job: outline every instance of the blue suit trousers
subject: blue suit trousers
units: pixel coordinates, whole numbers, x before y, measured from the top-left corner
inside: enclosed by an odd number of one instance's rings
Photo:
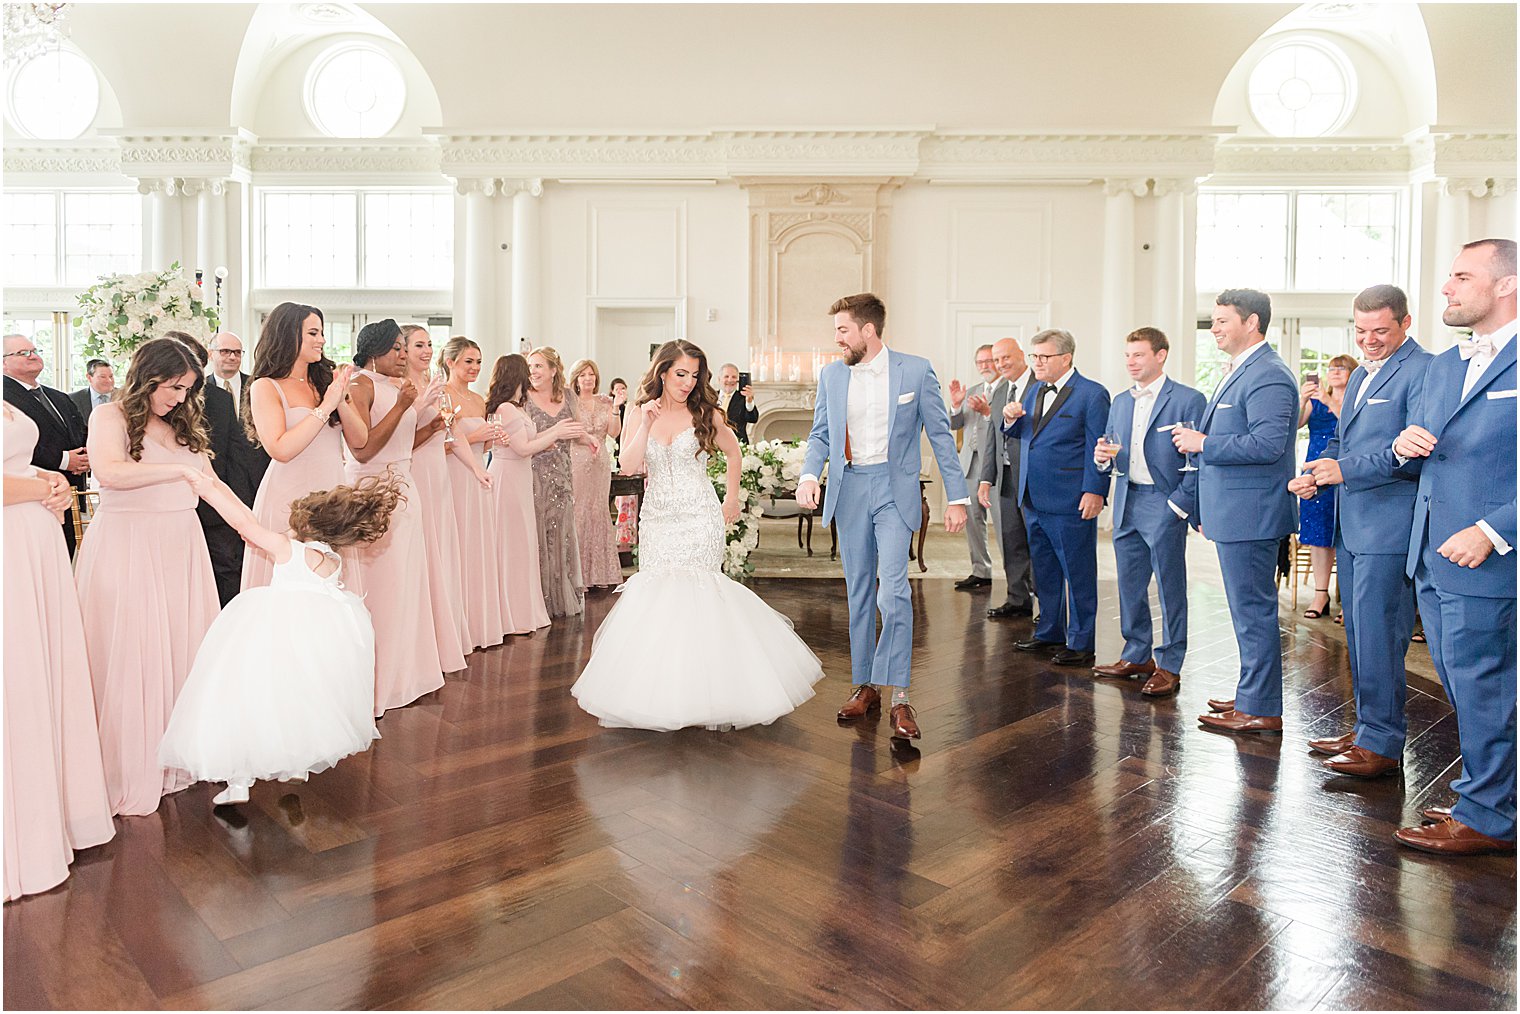
[[[1401,554],[1355,554],[1337,539],[1336,560],[1342,592],[1343,611],[1356,703],[1355,744],[1385,757],[1401,758],[1407,736],[1405,659],[1413,628],[1415,599],[1413,583],[1405,574],[1405,557]]]
[[[1277,717],[1282,716],[1282,651],[1275,572],[1279,542],[1278,538],[1232,542],[1217,542],[1216,547],[1240,656],[1240,675],[1235,698],[1237,711],[1256,716]]]
[[[908,687],[910,679],[913,630],[913,615],[908,576],[909,552],[913,531],[905,523],[892,495],[890,463],[866,466],[847,465],[840,474],[835,520],[839,535],[840,554],[848,591],[853,684],[872,683],[881,686]],[[881,617],[881,633],[877,638],[877,612]]]
[[[1154,659],[1159,668],[1180,674],[1187,646],[1186,523],[1168,507],[1168,493],[1159,487],[1131,486],[1128,492],[1124,517],[1113,533],[1120,602],[1120,628],[1125,640],[1121,660],[1142,664]],[[1163,643],[1157,648],[1154,644],[1149,589],[1153,574],[1156,579],[1161,610]]]

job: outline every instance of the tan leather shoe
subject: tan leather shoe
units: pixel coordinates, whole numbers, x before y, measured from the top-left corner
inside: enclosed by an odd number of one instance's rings
[[[841,720],[852,720],[864,717],[867,713],[880,710],[881,704],[880,692],[871,684],[859,684],[854,686],[851,695],[839,710],[836,716]]]
[[[1352,746],[1344,752],[1321,762],[1324,767],[1338,774],[1350,775],[1367,778],[1377,777],[1398,771],[1401,765],[1400,759],[1385,757],[1359,746]]]
[[[1449,816],[1437,823],[1403,828],[1393,834],[1400,843],[1419,850],[1438,854],[1451,855],[1508,854],[1516,851],[1515,841],[1505,841],[1487,836]]]
[[[1218,713],[1233,711],[1235,703],[1234,698],[1230,699],[1207,699],[1207,705],[1211,711]]]
[[[1152,674],[1142,687],[1141,694],[1148,696],[1167,696],[1177,693],[1180,688],[1180,674],[1169,672],[1156,666]]]
[[[1354,731],[1337,737],[1317,739],[1308,741],[1308,746],[1311,751],[1333,757],[1344,753],[1355,746],[1355,736]]]
[[[896,704],[891,707],[889,714],[893,738],[902,739],[918,739],[922,737],[916,722],[916,715],[911,705],[905,704]]]
[[[1228,712],[1199,715],[1199,721],[1209,727],[1232,733],[1282,733],[1282,718],[1277,716],[1257,716],[1233,710]]]
[[[1430,806],[1424,808],[1420,811],[1422,817],[1431,821],[1441,821],[1446,819],[1452,815],[1451,807],[1441,806]]]
[[[1156,666],[1153,659],[1142,663],[1133,663],[1121,659],[1112,664],[1093,667],[1093,672],[1103,676],[1119,678],[1130,678],[1142,675],[1148,675],[1156,671]]]

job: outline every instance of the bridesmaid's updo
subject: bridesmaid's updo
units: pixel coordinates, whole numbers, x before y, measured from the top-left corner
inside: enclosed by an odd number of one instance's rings
[[[356,365],[363,367],[374,360],[391,352],[402,332],[395,319],[387,319],[367,323],[360,331],[355,341],[353,360]]]
[[[467,348],[473,349],[479,353],[480,347],[476,342],[464,336],[453,336],[443,347],[439,353],[439,366],[447,377],[451,379],[451,371],[448,363],[457,359],[462,352]]]
[[[498,359],[494,367],[486,401],[488,415],[495,413],[500,404],[509,403],[521,408],[524,404],[529,386],[529,370],[526,358],[518,354],[509,354]]]
[[[290,503],[289,527],[301,541],[320,541],[335,549],[377,541],[387,532],[394,510],[406,500],[404,479],[389,467],[385,473],[365,477],[350,485],[341,485],[329,490],[313,492]]]
[[[161,383],[174,380],[188,373],[194,374],[195,380],[185,399],[162,418],[172,428],[177,443],[195,453],[208,452],[210,444],[204,421],[202,395],[204,375],[192,353],[181,341],[166,337],[149,341],[138,347],[131,360],[123,387],[115,399],[125,418],[129,443],[128,453],[133,460],[140,461],[147,424],[152,411],[150,397]]]

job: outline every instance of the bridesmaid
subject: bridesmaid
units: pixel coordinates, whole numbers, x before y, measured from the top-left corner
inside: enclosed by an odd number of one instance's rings
[[[494,450],[490,467],[496,500],[498,527],[505,558],[511,563],[503,571],[505,601],[518,626],[517,633],[526,633],[550,624],[540,573],[532,464],[533,455],[561,439],[578,437],[584,432],[580,422],[565,419],[540,435],[522,408],[529,384],[529,366],[524,356],[513,354],[497,359],[486,403],[488,413],[499,415],[507,443]]]
[[[447,342],[439,358],[447,379],[444,398],[455,413],[450,425],[454,439],[447,446],[451,487],[459,538],[466,623],[471,647],[490,647],[502,642],[506,632],[518,627],[508,614],[502,595],[502,568],[507,565],[500,550],[490,476],[481,466],[478,454],[483,454],[500,430],[485,420],[485,401],[468,388],[481,373],[482,357],[478,344],[458,335]]]
[[[598,368],[592,360],[584,359],[575,364],[569,375],[569,387],[576,397],[576,415],[584,424],[589,440],[570,443],[577,540],[584,583],[594,587],[614,587],[622,582],[622,572],[616,545],[616,530],[609,513],[612,463],[606,444],[606,437],[619,437],[621,433],[618,394],[608,397],[599,395],[600,378]]]
[[[418,425],[414,439],[412,475],[422,512],[431,606],[442,671],[455,672],[466,668],[465,656],[470,648],[465,620],[459,541],[444,445],[444,423],[436,398],[418,408]],[[426,326],[408,323],[400,328],[406,351],[407,377],[418,390],[425,390],[433,379],[429,374],[434,350]]]
[[[338,367],[324,356],[324,317],[316,307],[286,302],[276,307],[266,321],[258,342],[249,399],[258,442],[272,459],[256,494],[253,510],[260,524],[278,533],[288,531],[289,503],[314,491],[329,489],[343,482],[343,441],[362,443],[368,426],[346,395],[353,367]],[[251,545],[245,551],[241,588],[269,585],[274,563],[267,553]],[[341,554],[349,588],[362,595],[354,550],[346,550]]]
[[[580,614],[584,608],[584,590],[575,527],[570,455],[564,439],[535,454],[532,465],[535,479],[540,566],[546,604],[552,617]],[[562,362],[553,347],[536,348],[528,357],[531,387],[525,410],[539,432],[548,431],[559,422],[574,418],[574,403],[567,399]]]
[[[184,772],[159,766],[157,748],[202,638],[220,609],[209,554],[195,508],[199,500],[190,482],[197,472],[210,472],[201,396],[204,379],[189,350],[175,339],[152,339],[136,349],[120,396],[92,412],[87,448],[101,491],[99,506],[78,554],[77,580],[99,723],[102,755],[111,811],[123,815],[153,814],[162,796],[186,787],[192,779]]]
[[[381,717],[386,710],[405,706],[444,685],[431,604],[424,532],[424,508],[415,495],[410,463],[417,430],[417,388],[405,377],[406,353],[397,322],[387,319],[366,324],[356,337],[354,359],[361,369],[350,391],[354,406],[368,425],[363,442],[351,444],[345,451],[345,483],[352,484],[367,476],[392,473],[403,480],[403,499],[391,516],[389,527],[382,538],[358,548],[357,557],[366,606],[372,616],[375,633],[375,717]],[[424,399],[436,399],[442,390],[431,385]]]
[[[4,901],[45,891],[66,880],[75,851],[102,844],[115,835],[103,769],[79,600],[58,518],[73,502],[71,486],[60,473],[35,469],[30,463],[39,432],[32,419],[6,404],[2,407],[4,438],[4,682]]]

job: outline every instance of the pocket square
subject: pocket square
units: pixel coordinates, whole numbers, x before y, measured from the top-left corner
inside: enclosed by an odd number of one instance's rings
[[[907,393],[900,395],[898,399],[898,404],[906,404],[913,401],[916,395],[915,392],[907,392]]]
[[[1170,432],[1181,424],[1177,423],[1173,423],[1171,424],[1165,424],[1157,427],[1155,431],[1159,433],[1166,432]]]
[[[1224,403],[1220,402],[1216,407],[1218,409],[1229,409],[1234,407],[1232,403]]]
[[[1487,398],[1491,400],[1506,399],[1516,399],[1517,393],[1515,389],[1509,390],[1493,391],[1487,392]]]
[[[1384,404],[1388,403],[1390,399],[1368,398],[1366,402],[1370,405]]]

